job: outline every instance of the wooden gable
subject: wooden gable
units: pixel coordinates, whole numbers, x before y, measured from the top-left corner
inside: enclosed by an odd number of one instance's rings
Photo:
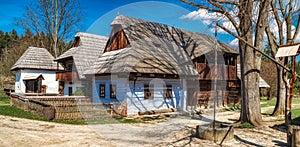
[[[122,49],[128,47],[128,45],[130,45],[129,41],[124,31],[121,26],[122,25],[113,25],[113,29],[112,29],[110,37],[105,48],[104,52],[106,52]]]

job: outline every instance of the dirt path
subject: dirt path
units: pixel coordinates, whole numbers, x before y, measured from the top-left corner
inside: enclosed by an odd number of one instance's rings
[[[20,146],[97,146],[100,144],[104,146],[113,146],[110,142],[105,140],[102,136],[96,133],[87,126],[83,126],[69,125],[37,121],[18,118],[9,117],[0,115],[0,146],[8,147],[11,146],[19,147]]]
[[[115,124],[93,125],[70,125],[45,122],[9,117],[0,115],[0,146],[125,146],[183,146],[187,145],[194,146],[219,146],[212,142],[199,139],[192,136],[191,134],[195,133],[195,127],[200,124],[205,124],[211,122],[212,115],[205,115],[191,119],[191,117],[179,116],[169,119],[164,122],[148,124]],[[235,139],[223,144],[225,146],[272,146],[285,145],[285,133],[272,128],[267,125],[262,127],[253,129],[239,129],[235,128]],[[216,119],[224,122],[233,122],[237,120],[239,116],[239,112],[230,112],[222,112],[217,114]]]

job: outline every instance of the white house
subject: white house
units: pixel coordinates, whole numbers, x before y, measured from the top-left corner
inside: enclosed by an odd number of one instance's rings
[[[42,48],[33,47],[29,47],[13,66],[10,70],[16,71],[15,91],[16,93],[31,94],[41,93],[48,94],[58,94],[58,82],[56,79],[56,71],[64,69],[61,66],[52,60],[54,60],[54,58],[46,49]]]

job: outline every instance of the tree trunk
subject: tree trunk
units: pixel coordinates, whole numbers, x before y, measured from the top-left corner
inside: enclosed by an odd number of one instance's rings
[[[287,87],[286,76],[286,72],[284,72],[282,68],[277,65],[277,96],[277,100],[274,111],[273,110],[272,116],[277,116],[284,115],[285,113],[285,103],[287,96]],[[281,60],[280,63],[284,64],[284,60]]]
[[[241,70],[241,91],[242,97],[241,108],[241,113],[240,118],[241,122],[249,122],[256,126],[260,126],[262,121],[260,105],[259,84],[259,77],[261,61],[261,55],[255,51],[243,41],[239,41],[239,45]],[[240,32],[240,36],[249,43],[253,44],[252,10],[253,12],[253,2],[248,0],[241,0],[240,3],[241,4],[240,8],[239,17],[240,23],[239,28]],[[260,7],[259,16],[255,30],[255,39],[254,46],[262,50],[263,44],[263,39],[264,31],[266,26],[266,22],[268,15],[267,11],[268,11],[270,0],[261,1]]]

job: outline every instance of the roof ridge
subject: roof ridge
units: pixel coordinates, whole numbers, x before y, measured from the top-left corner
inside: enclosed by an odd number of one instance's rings
[[[107,38],[107,36],[103,36],[101,35],[95,34],[84,32],[77,32],[75,36],[76,37],[87,37],[100,38]]]
[[[38,47],[33,47],[31,46],[27,48],[27,49],[22,55],[16,62],[12,67],[10,70],[25,69],[44,69],[53,70],[57,70],[57,64],[54,60],[55,58],[51,55],[47,49]],[[59,65],[59,71],[63,67]]]

